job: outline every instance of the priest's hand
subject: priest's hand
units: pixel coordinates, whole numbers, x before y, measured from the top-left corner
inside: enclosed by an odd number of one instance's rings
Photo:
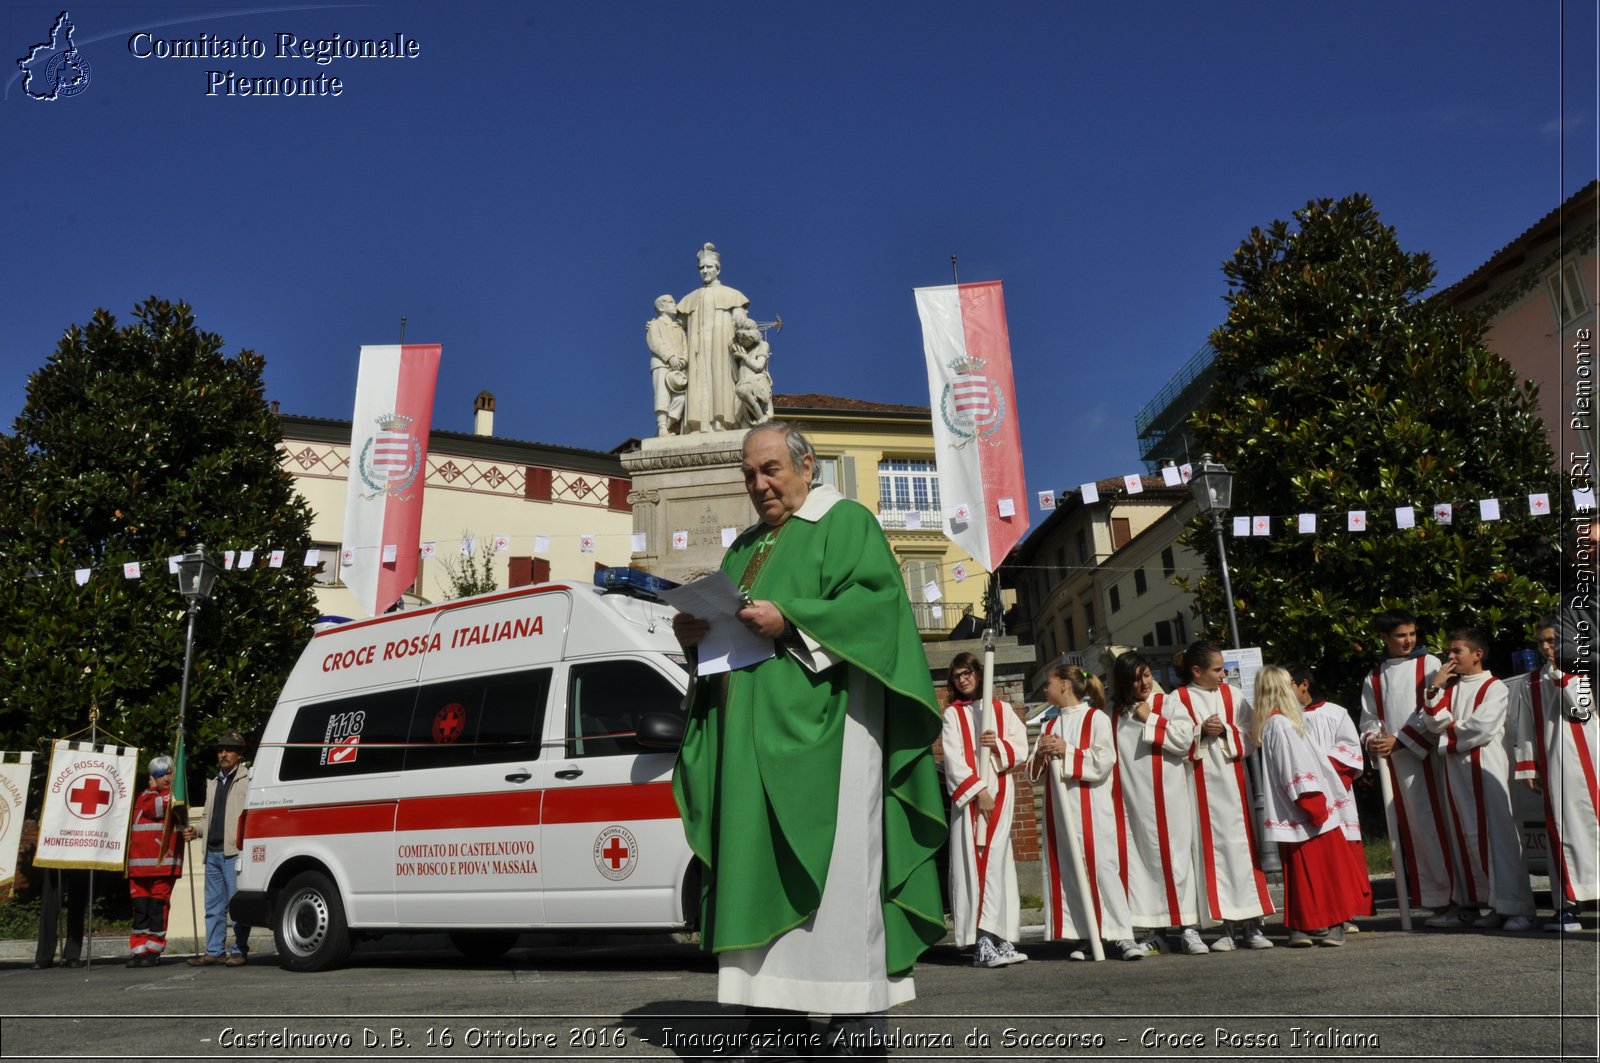
[[[777,640],[783,636],[786,624],[785,618],[769,600],[757,600],[738,610],[737,617],[753,634],[766,639]]]
[[[986,814],[993,812],[995,805],[995,799],[992,793],[986,789],[979,792],[975,800],[981,813]]]
[[[679,612],[672,619],[673,632],[681,647],[687,651],[700,643],[709,631],[709,622],[690,614]]]

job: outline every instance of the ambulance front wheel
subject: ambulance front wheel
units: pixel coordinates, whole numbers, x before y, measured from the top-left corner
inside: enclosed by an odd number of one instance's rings
[[[273,924],[277,949],[281,965],[288,970],[307,972],[324,970],[342,964],[350,955],[352,944],[337,886],[320,871],[306,871],[295,876],[279,894],[280,900]]]

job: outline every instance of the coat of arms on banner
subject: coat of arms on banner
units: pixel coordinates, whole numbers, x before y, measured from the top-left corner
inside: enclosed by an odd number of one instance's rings
[[[411,497],[404,493],[415,481],[422,465],[422,443],[409,429],[414,418],[398,413],[390,413],[377,418],[378,431],[368,437],[360,453],[358,469],[362,482],[373,492],[362,497],[369,499],[388,493],[403,501]]]
[[[976,439],[986,441],[998,431],[1005,421],[1006,409],[1004,396],[994,381],[981,373],[986,363],[984,359],[965,355],[946,364],[954,375],[946,384],[941,395],[940,411],[945,425],[956,439],[955,446],[959,448]]]

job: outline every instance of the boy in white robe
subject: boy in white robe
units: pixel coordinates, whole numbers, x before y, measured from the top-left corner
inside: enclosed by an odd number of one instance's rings
[[[1425,691],[1426,727],[1438,738],[1438,751],[1444,760],[1451,821],[1462,873],[1456,896],[1460,913],[1455,924],[1485,929],[1530,930],[1535,908],[1509,791],[1510,763],[1504,740],[1508,708],[1507,688],[1483,667],[1489,640],[1480,629],[1464,628],[1451,632],[1449,656]],[[1481,916],[1477,909],[1486,902],[1493,910]]]
[[[1422,721],[1422,693],[1440,666],[1440,661],[1419,645],[1415,616],[1400,609],[1380,614],[1375,621],[1384,646],[1385,657],[1362,681],[1359,732],[1364,749],[1376,759],[1377,770],[1388,774],[1393,797],[1391,847],[1401,853],[1409,903],[1437,910],[1432,918],[1445,925],[1458,921],[1453,902],[1454,880],[1440,761],[1433,755],[1435,740]]]
[[[1579,904],[1600,899],[1600,818],[1596,779],[1600,777],[1600,742],[1592,695],[1584,675],[1564,672],[1557,665],[1558,628],[1554,617],[1541,621],[1536,637],[1542,665],[1517,692],[1521,703],[1513,714],[1519,721],[1517,778],[1531,780],[1542,795],[1549,841],[1551,890],[1556,916],[1544,929],[1554,932],[1580,931]]]

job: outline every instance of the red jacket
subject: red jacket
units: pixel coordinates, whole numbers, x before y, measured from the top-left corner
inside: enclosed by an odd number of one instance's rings
[[[181,825],[174,823],[169,830],[165,820],[171,800],[170,794],[163,794],[148,788],[137,799],[132,810],[128,850],[127,873],[130,878],[177,878],[181,872],[183,843]],[[161,853],[163,839],[168,852]]]

